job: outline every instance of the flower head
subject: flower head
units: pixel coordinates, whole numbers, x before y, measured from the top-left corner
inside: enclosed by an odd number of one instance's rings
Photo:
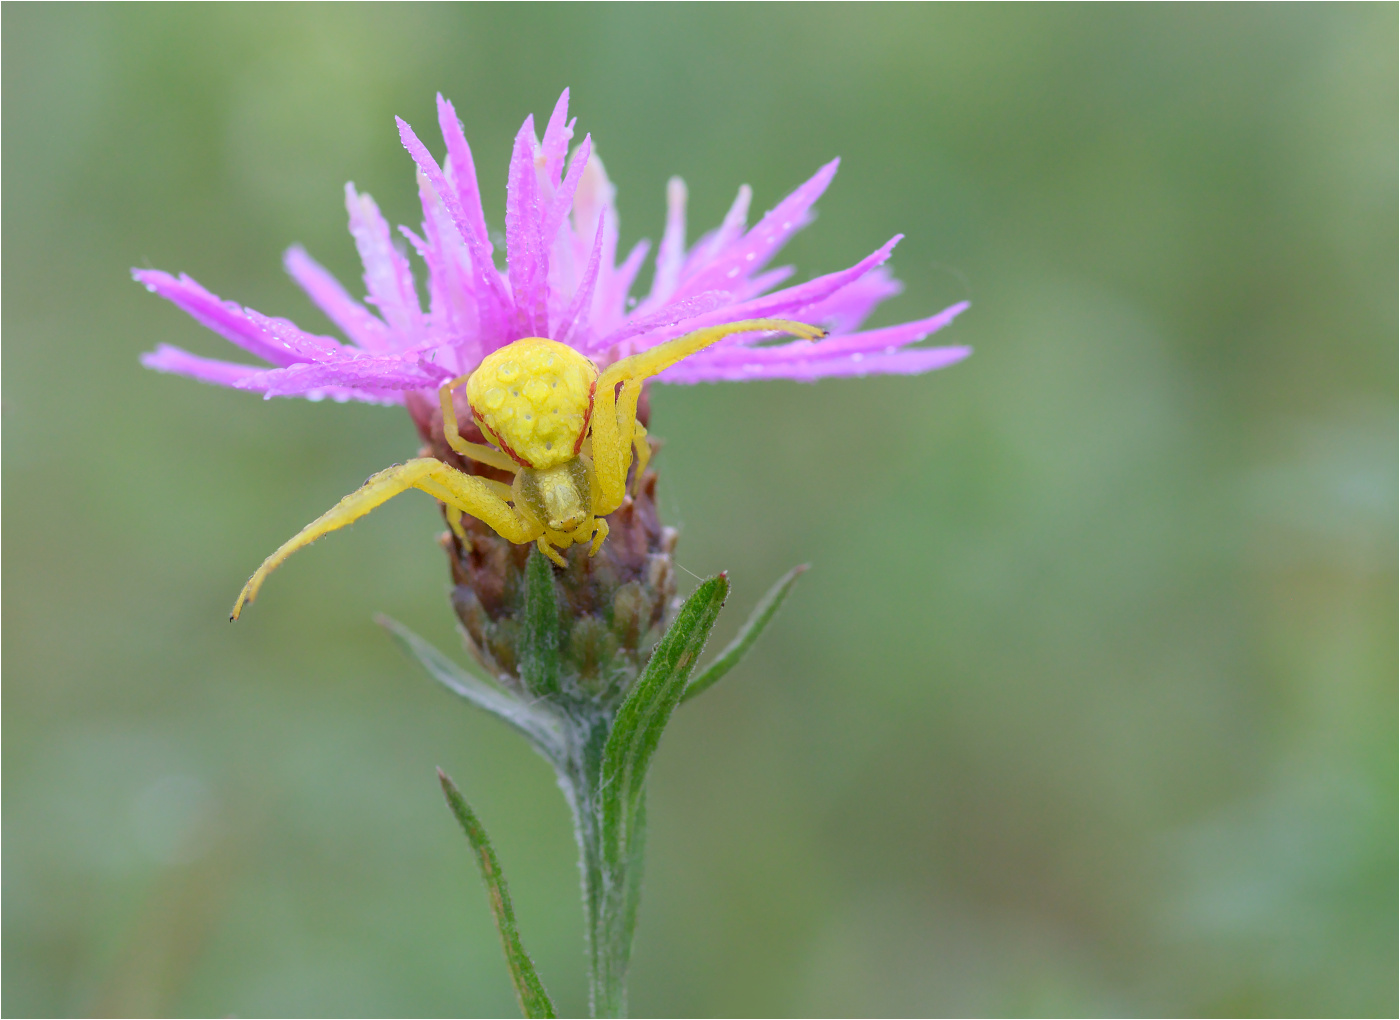
[[[753,225],[746,227],[751,192],[743,186],[723,222],[691,245],[686,244],[686,188],[677,177],[668,185],[668,214],[649,293],[637,299],[630,296],[649,249],[644,240],[617,262],[618,221],[613,188],[588,136],[569,154],[575,121],[567,119],[568,90],[564,90],[540,140],[529,117],[515,139],[507,186],[506,269],[498,269],[483,211],[470,149],[451,103],[438,96],[439,123],[448,154],[441,165],[406,123],[398,120],[401,139],[415,162],[424,216],[420,231],[398,229],[426,266],[426,313],[409,262],[372,198],[346,185],[349,225],[364,266],[365,303],[359,302],[299,246],[286,252],[285,268],[350,342],[306,332],[292,323],[222,300],[186,276],[136,269],[134,278],[267,364],[261,366],[204,358],[164,343],[142,358],[148,367],[272,395],[408,404],[418,419],[438,386],[475,368],[490,353],[526,336],[552,339],[577,350],[601,367],[701,328],[744,319],[783,318],[823,324],[830,332],[822,341],[764,345],[762,332],[731,337],[661,373],[660,381],[677,383],[778,378],[801,380],[879,373],[910,374],[943,367],[968,355],[967,347],[915,347],[967,307],[961,302],[931,317],[880,329],[858,329],[875,306],[901,289],[884,266],[898,235],[852,267],[785,288],[792,267],[769,268],[780,247],[811,220],[811,210],[832,179],[839,161],[829,163]]]
[[[447,155],[441,165],[402,119],[399,134],[415,163],[424,216],[420,232],[399,228],[427,268],[428,310],[424,310],[409,262],[371,198],[346,185],[350,227],[363,262],[366,303],[357,301],[300,247],[287,252],[286,269],[350,341],[308,333],[291,323],[222,300],[191,279],[153,270],[135,271],[136,278],[271,367],[211,360],[163,344],[142,359],[149,367],[271,395],[405,404],[426,444],[418,457],[382,470],[266,558],[235,602],[231,619],[255,598],[266,576],[295,551],[357,519],[397,494],[415,487],[439,499],[450,527],[454,574],[477,577],[481,527],[512,547],[534,545],[561,569],[569,570],[569,550],[596,558],[615,524],[625,526],[614,568],[585,571],[587,584],[613,589],[655,572],[647,563],[670,552],[660,532],[646,525],[655,482],[649,479],[645,387],[648,379],[682,382],[923,372],[959,360],[968,349],[913,346],[964,310],[959,304],[929,318],[873,331],[859,328],[874,306],[900,289],[884,267],[898,235],[852,267],[785,288],[792,267],[768,268],[776,252],[803,225],[837,169],[835,160],[748,228],[749,189],[743,188],[721,225],[687,247],[684,184],[673,178],[668,189],[669,211],[648,294],[638,301],[630,295],[649,248],[643,241],[617,262],[618,221],[612,187],[587,137],[570,153],[574,122],[568,119],[566,89],[539,139],[529,117],[515,139],[508,177],[505,270],[497,267],[468,143],[450,103],[438,96],[439,120]],[[666,584],[650,584],[652,609],[664,613]],[[511,564],[491,555],[491,570],[517,571],[524,565],[518,550]],[[777,332],[795,339],[773,344]]]

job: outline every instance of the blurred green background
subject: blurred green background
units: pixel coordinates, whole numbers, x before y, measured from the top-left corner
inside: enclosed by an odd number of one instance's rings
[[[974,307],[942,337],[977,348],[971,361],[924,378],[657,389],[663,509],[682,532],[679,561],[697,575],[730,568],[736,592],[717,637],[725,640],[769,583],[796,561],[816,564],[753,658],[673,723],[653,774],[651,845],[631,998],[636,1015],[1395,1015],[1396,1003],[1396,6],[6,6],[3,13],[4,274],[4,1001],[8,1015],[511,1015],[515,1006],[482,889],[432,773],[453,773],[497,840],[529,947],[564,1012],[584,1010],[582,928],[569,823],[548,767],[516,737],[433,686],[370,619],[380,609],[455,649],[433,502],[411,495],[292,561],[239,627],[224,620],[239,585],[267,552],[375,470],[414,453],[417,438],[402,410],[261,399],[141,370],[136,356],[162,340],[220,356],[234,349],[128,280],[131,265],[186,271],[223,296],[328,330],[279,267],[281,251],[299,241],[358,290],[340,190],[347,178],[375,195],[392,222],[418,223],[413,173],[391,119],[402,114],[433,142],[435,90],[454,99],[477,155],[489,216],[500,221],[510,140],[527,112],[544,117],[566,84],[619,189],[624,244],[661,233],[667,175],[690,183],[692,235],[717,222],[742,181],[764,210],[834,154],[846,159],[817,221],[786,252],[805,277],[847,265],[902,230],[893,268],[909,285],[875,324],[911,319],[968,296]]]

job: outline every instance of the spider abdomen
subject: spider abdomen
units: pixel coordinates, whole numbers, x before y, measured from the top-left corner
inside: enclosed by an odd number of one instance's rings
[[[597,369],[589,359],[565,345],[543,338],[522,338],[488,355],[467,380],[467,395],[473,414],[483,429],[505,451],[524,466],[544,469],[557,466],[576,456],[589,426]]]

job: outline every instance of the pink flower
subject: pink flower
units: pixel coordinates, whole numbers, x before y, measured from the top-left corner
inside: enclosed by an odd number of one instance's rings
[[[830,376],[920,373],[966,358],[968,347],[915,347],[966,309],[965,301],[924,319],[875,330],[858,330],[875,305],[902,289],[884,266],[898,235],[853,266],[780,290],[793,268],[767,268],[782,245],[810,221],[810,211],[837,171],[838,160],[826,165],[750,228],[745,228],[751,192],[743,186],[721,225],[686,247],[686,186],[676,177],[668,185],[668,215],[648,295],[635,300],[630,293],[650,247],[642,241],[617,263],[618,222],[613,189],[587,135],[568,158],[574,122],[567,120],[568,90],[564,91],[539,141],[531,116],[517,135],[507,180],[506,271],[497,268],[484,217],[471,152],[451,104],[438,96],[439,122],[448,155],[440,165],[404,121],[397,121],[402,141],[415,161],[424,217],[420,232],[399,228],[425,265],[428,310],[424,312],[412,269],[371,197],[346,186],[350,230],[364,264],[365,304],[356,300],[299,246],[286,252],[286,269],[350,342],[308,333],[291,323],[222,300],[191,279],[155,270],[134,270],[134,278],[268,365],[253,365],[203,358],[165,344],[141,358],[146,367],[272,395],[402,404],[406,391],[429,390],[473,369],[488,353],[521,337],[540,336],[567,343],[601,366],[704,326],[757,317],[798,319],[828,327],[824,341],[762,345],[763,335],[734,336],[670,368],[659,380],[674,383],[780,378],[808,381]]]

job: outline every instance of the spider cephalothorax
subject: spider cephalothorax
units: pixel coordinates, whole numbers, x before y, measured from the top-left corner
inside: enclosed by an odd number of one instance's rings
[[[295,551],[361,517],[400,492],[416,487],[445,504],[449,523],[462,540],[461,514],[474,516],[516,545],[532,542],[558,565],[565,565],[559,549],[591,542],[590,555],[596,553],[609,533],[606,517],[622,505],[635,450],[640,478],[651,452],[636,412],[644,381],[688,356],[728,336],[745,332],[782,331],[813,341],[825,335],[820,328],[788,320],[754,319],[706,328],[618,361],[602,371],[576,350],[552,340],[535,337],[519,339],[489,355],[469,374],[453,380],[439,390],[445,441],[458,454],[514,475],[512,484],[465,473],[433,457],[422,457],[382,470],[270,555],[243,588],[230,616],[232,620],[253,600],[266,576]],[[491,446],[469,442],[461,437],[451,392],[464,383],[473,417]]]

